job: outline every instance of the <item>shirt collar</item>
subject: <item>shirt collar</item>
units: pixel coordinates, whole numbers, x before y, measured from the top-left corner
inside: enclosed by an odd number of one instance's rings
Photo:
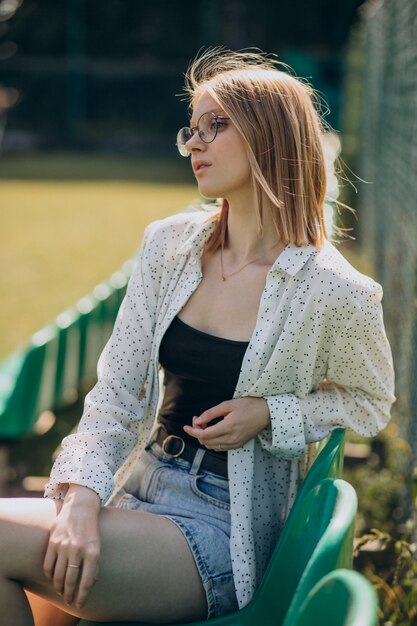
[[[304,246],[298,246],[292,243],[289,243],[277,258],[271,269],[273,271],[277,271],[282,270],[294,277],[304,266],[314,252],[317,252],[317,248],[311,244]]]
[[[184,255],[188,254],[189,252],[199,254],[201,251],[204,245],[208,240],[215,228],[217,215],[212,216],[208,213],[207,218],[197,228],[180,246],[177,251],[177,254]]]
[[[314,245],[310,244],[304,246],[300,246],[290,243],[284,249],[277,258],[270,271],[284,271],[294,277],[303,267],[317,249]],[[204,245],[211,235],[215,227],[217,215],[213,216],[208,215],[207,220],[200,224],[194,233],[189,237],[185,241],[177,250],[177,254],[187,254],[190,252],[199,255]]]

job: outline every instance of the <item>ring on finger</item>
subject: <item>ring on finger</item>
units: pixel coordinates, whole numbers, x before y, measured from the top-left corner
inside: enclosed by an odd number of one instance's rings
[[[80,567],[80,565],[74,564],[67,564],[67,568],[75,568],[79,569]]]

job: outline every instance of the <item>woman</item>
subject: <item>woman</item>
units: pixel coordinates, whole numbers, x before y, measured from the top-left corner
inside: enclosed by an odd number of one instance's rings
[[[64,439],[62,452],[55,462],[44,500],[1,503],[1,603],[7,624],[33,624],[23,588],[29,593],[37,625],[74,623],[66,614],[101,620],[133,620],[158,623],[198,620],[226,614],[248,603],[257,587],[297,491],[300,465],[308,444],[320,440],[338,425],[372,436],[386,425],[394,397],[391,357],[382,322],[380,285],[353,269],[328,240],[323,215],[326,183],[321,127],[310,87],[279,69],[265,55],[209,50],[193,63],[187,77],[192,114],[190,125],[177,134],[178,149],[190,159],[202,196],[221,199],[218,207],[180,214],[152,224],[146,230],[135,269],[111,337],[99,361],[99,380],[88,396],[78,432]],[[160,399],[158,367],[163,368],[165,392]]]

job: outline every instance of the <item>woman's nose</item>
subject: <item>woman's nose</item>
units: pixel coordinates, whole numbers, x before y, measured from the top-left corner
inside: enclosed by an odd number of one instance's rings
[[[191,152],[196,149],[201,149],[204,144],[201,139],[199,135],[198,131],[195,131],[192,136],[186,143],[185,145],[187,149]]]

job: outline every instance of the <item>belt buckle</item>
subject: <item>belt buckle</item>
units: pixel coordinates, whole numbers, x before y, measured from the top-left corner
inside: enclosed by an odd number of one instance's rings
[[[164,453],[174,458],[180,457],[183,452],[184,452],[185,446],[185,442],[181,437],[174,435],[168,435],[163,441],[161,447]],[[181,448],[179,452],[175,453],[170,453],[166,448],[167,444],[168,445],[175,440],[177,440],[181,442]]]

